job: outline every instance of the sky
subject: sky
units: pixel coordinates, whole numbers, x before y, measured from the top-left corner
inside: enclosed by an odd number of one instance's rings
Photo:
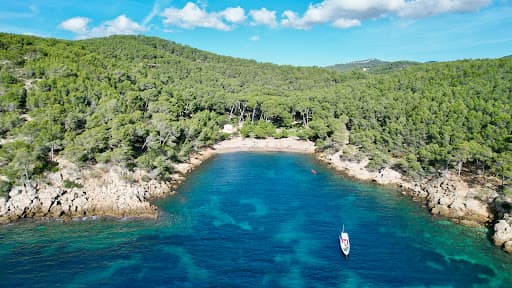
[[[14,1],[2,0],[0,4],[0,32],[23,34],[74,40],[118,34],[139,34],[158,37],[218,54],[279,64],[302,66],[324,66],[353,61],[374,58],[389,61],[404,60],[421,61],[448,61],[461,59],[496,58],[512,54],[512,0],[293,0],[219,0],[215,1],[199,0],[174,1],[170,0],[143,1],[139,0],[119,1],[89,0],[85,1],[37,0]]]

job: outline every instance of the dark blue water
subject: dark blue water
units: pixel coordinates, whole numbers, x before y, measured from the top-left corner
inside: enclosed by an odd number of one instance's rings
[[[486,239],[485,230],[458,226],[439,218],[432,218],[423,208],[394,191],[346,180],[307,155],[264,153],[236,153],[217,156],[192,173],[180,188],[177,195],[158,202],[163,214],[158,221],[126,220],[102,220],[67,223],[20,223],[0,228],[0,287],[442,287],[512,287],[512,258],[494,247]],[[350,234],[352,246],[350,259],[344,260],[337,242],[342,223]]]

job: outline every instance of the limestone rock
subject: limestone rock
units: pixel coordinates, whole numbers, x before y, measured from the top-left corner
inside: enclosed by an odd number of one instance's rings
[[[380,184],[395,184],[400,182],[401,178],[401,174],[396,171],[389,168],[384,168],[372,179],[376,182]]]
[[[510,250],[507,252],[512,252],[512,217],[507,214],[504,219],[499,220],[495,225],[494,228],[495,234],[494,232],[493,239],[496,246],[508,249]],[[506,248],[504,244],[508,243]]]
[[[0,197],[0,217],[4,215],[7,211],[6,200],[4,197]]]
[[[512,255],[512,241],[507,241],[503,246],[503,250],[508,253],[511,253]]]

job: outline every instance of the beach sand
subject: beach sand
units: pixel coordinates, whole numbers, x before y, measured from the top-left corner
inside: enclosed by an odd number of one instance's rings
[[[235,137],[218,143],[213,146],[214,151],[217,153],[244,152],[249,151],[261,152],[265,151],[274,152],[283,152],[306,153],[314,153],[315,149],[314,142],[302,140],[295,138],[288,138],[276,139],[272,138],[262,139]]]

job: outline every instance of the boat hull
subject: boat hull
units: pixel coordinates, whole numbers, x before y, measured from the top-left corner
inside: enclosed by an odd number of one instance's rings
[[[348,235],[348,233],[342,233],[339,237],[339,242],[342,253],[346,256],[348,256],[350,252],[350,243]]]

